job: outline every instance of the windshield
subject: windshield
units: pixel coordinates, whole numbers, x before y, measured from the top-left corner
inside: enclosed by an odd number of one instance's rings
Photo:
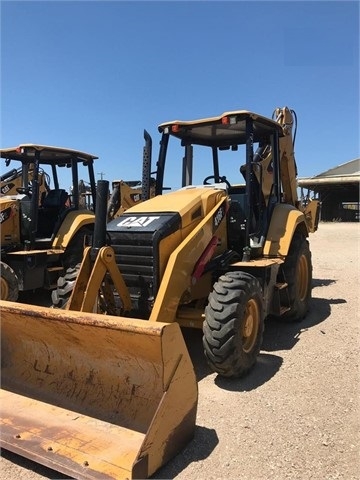
[[[212,147],[195,145],[188,147],[181,146],[179,140],[170,136],[166,156],[166,165],[164,171],[164,187],[167,189],[175,190],[189,184],[192,185],[201,185],[205,182],[211,184],[215,183],[217,174],[221,177],[225,177],[228,182],[232,185],[245,184],[245,179],[243,175],[240,171],[241,167],[245,168],[246,160],[246,145],[239,145],[236,150],[228,149],[224,150],[216,149],[217,160],[214,167],[214,157]],[[256,151],[257,144],[253,147]],[[183,160],[188,157],[188,162]]]

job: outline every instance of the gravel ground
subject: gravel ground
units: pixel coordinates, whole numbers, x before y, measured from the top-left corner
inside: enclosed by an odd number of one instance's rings
[[[318,231],[309,238],[313,257],[313,297],[309,314],[300,324],[285,324],[267,321],[262,349],[256,366],[246,378],[239,380],[223,380],[208,370],[201,352],[201,331],[186,339],[193,362],[199,383],[199,402],[195,437],[181,453],[154,475],[153,479],[242,480],[311,480],[360,480],[359,403],[359,295],[360,223],[321,223]],[[9,452],[3,450],[0,464],[2,480],[13,480],[65,479],[62,475]]]

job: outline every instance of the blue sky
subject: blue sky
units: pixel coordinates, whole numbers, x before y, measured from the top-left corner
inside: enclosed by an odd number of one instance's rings
[[[359,1],[348,1],[130,1],[7,1],[1,0],[1,148],[24,143],[40,143],[78,149],[100,156],[95,169],[97,178],[133,180],[140,178],[144,127],[151,134],[153,141],[153,163],[157,156],[159,138],[157,124],[176,119],[187,120],[218,115],[228,110],[245,109],[270,117],[276,107],[286,105],[297,113],[298,123],[295,152],[300,177],[315,175],[359,156]],[[169,181],[176,187],[178,172],[169,172]]]

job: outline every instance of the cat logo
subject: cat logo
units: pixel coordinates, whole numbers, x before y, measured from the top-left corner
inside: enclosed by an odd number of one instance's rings
[[[12,209],[13,208],[9,207],[0,212],[0,224],[1,224],[7,220],[12,216]]]
[[[155,220],[159,219],[161,217],[157,216],[143,216],[141,217],[129,217],[125,218],[120,222],[116,225],[118,226],[131,228],[132,227],[146,227]]]
[[[8,191],[9,192],[14,186],[14,183],[11,183],[7,184],[2,187],[1,188],[1,194],[6,195]]]
[[[140,202],[141,198],[141,195],[138,193],[134,193],[136,194],[131,194],[130,196],[135,203]]]

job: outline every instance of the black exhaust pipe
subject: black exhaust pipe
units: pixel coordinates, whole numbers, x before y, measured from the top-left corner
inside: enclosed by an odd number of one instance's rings
[[[144,132],[145,145],[143,149],[143,158],[142,181],[142,192],[141,197],[142,201],[148,200],[150,197],[150,186],[151,168],[151,164],[152,158],[151,160],[152,150],[152,140],[150,135],[145,129]]]
[[[94,227],[94,232],[92,246],[92,250],[91,255],[94,260],[98,252],[101,247],[106,246],[106,235],[107,213],[107,208],[109,189],[109,182],[105,180],[100,180],[97,182],[96,195],[95,222]]]

